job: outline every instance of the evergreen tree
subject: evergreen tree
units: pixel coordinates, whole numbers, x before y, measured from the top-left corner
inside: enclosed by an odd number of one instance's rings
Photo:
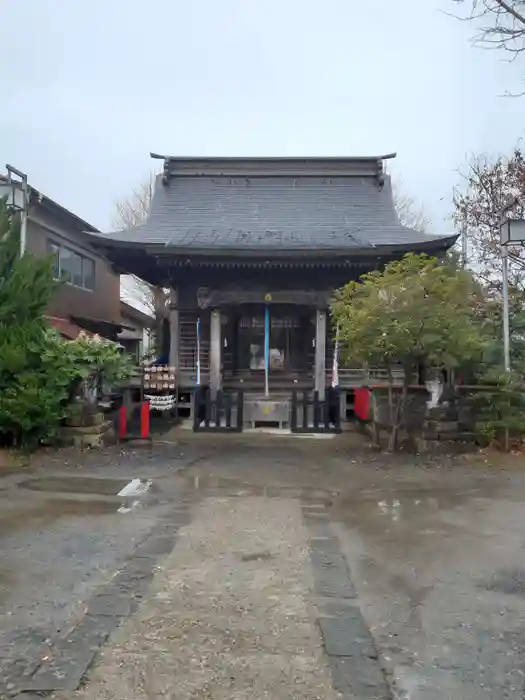
[[[427,369],[452,370],[468,360],[480,359],[483,348],[483,325],[476,317],[478,287],[468,270],[458,270],[449,260],[442,261],[422,255],[409,254],[400,260],[389,263],[383,270],[363,275],[358,282],[350,282],[335,294],[332,309],[334,321],[340,332],[341,354],[344,359],[366,366],[385,368],[388,376],[388,396],[391,431],[389,449],[396,449],[399,429],[403,426],[403,418],[411,377],[418,365],[424,365]],[[393,369],[400,365],[404,371],[404,381],[400,392],[395,392]]]
[[[34,443],[49,433],[51,426],[57,425],[64,410],[61,404],[62,392],[57,392],[55,381],[58,377],[49,350],[48,330],[44,317],[44,311],[57,285],[53,278],[51,260],[38,258],[28,253],[20,258],[20,221],[7,207],[5,200],[0,200],[0,434],[4,441],[12,439],[15,443]]]

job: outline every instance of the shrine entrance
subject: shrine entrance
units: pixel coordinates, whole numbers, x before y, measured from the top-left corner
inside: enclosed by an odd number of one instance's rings
[[[242,305],[236,315],[235,326],[236,346],[233,359],[234,371],[255,376],[265,372],[266,355],[264,343],[268,342],[268,373],[275,377],[290,374],[298,374],[311,373],[314,351],[315,321],[313,311],[307,307],[288,305],[270,305],[267,312],[264,305]],[[268,331],[269,338],[265,339]]]

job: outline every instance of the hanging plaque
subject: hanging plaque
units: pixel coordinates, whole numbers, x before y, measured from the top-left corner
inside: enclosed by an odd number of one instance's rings
[[[144,389],[163,391],[175,388],[176,372],[176,368],[171,366],[152,366],[144,368],[143,373],[143,383]]]

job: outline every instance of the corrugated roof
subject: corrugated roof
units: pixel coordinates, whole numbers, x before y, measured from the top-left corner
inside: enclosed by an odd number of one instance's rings
[[[444,238],[440,236],[429,236],[401,226],[395,211],[390,180],[382,171],[379,159],[305,159],[299,162],[294,159],[215,160],[166,158],[164,175],[158,176],[149,217],[143,225],[127,230],[106,234],[107,239],[139,245],[163,245],[175,252],[179,249],[211,252],[225,250],[270,252],[316,250],[335,251],[373,249],[384,246],[415,246]],[[297,168],[298,175],[290,174],[292,168]]]

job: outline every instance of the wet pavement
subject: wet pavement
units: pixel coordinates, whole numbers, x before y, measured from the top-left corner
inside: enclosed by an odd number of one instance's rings
[[[29,471],[0,472],[0,697],[13,695],[20,689],[49,692],[54,681],[37,680],[66,675],[78,684],[100,649],[109,649],[124,620],[137,620],[151,596],[157,569],[169,555],[177,562],[176,534],[190,522],[200,528],[198,513],[210,513],[208,505],[228,498],[229,511],[243,513],[250,502],[257,505],[259,515],[285,499],[288,513],[300,507],[309,536],[311,586],[306,594],[326,660],[318,668],[330,668],[332,684],[359,698],[390,697],[411,700],[524,698],[525,694],[525,512],[525,470],[516,458],[501,468],[497,457],[462,459],[442,456],[427,460],[410,456],[386,457],[343,439],[326,442],[255,436],[223,439],[198,437],[179,444],[81,455],[67,452],[46,455]],[[258,546],[255,562],[231,563],[232,583],[241,599],[246,565],[271,571],[277,560],[271,546]],[[117,494],[133,477],[153,481],[145,497],[125,514],[117,512],[123,501]],[[370,662],[353,663],[351,636],[371,634],[370,648],[377,650],[366,671],[376,686],[354,676]],[[319,574],[330,570],[328,590],[319,591]],[[321,670],[310,688],[324,687],[327,675]],[[314,690],[307,690],[282,697],[316,697]],[[49,665],[63,645],[59,670]],[[308,653],[317,658],[317,642],[309,642]],[[86,679],[96,674],[101,662],[96,660]],[[195,614],[206,620],[206,610],[201,606]],[[78,639],[88,638],[89,654]],[[242,520],[237,521],[233,532],[242,531]],[[300,527],[295,519],[290,535]],[[223,697],[194,694],[187,697]],[[291,682],[284,673],[281,684]]]
[[[172,478],[163,493],[153,488],[146,501],[126,516],[117,513],[123,501],[116,494],[147,462],[152,473],[161,463],[163,473],[176,470],[177,461],[169,457],[151,459],[140,453],[125,455],[87,455],[68,461],[67,456],[55,455],[34,471],[0,472],[0,697],[18,689],[21,677],[29,677],[41,660],[47,657],[54,642],[83,618],[89,598],[124,566],[133,550],[155,529],[160,518],[172,509],[173,498],[180,488],[178,482]],[[83,459],[90,477],[83,472]],[[90,475],[98,472],[103,476],[96,478]]]
[[[523,561],[525,538],[523,490],[503,496],[475,489],[428,492],[421,490],[393,493],[380,493],[364,501],[346,499],[338,506],[337,518],[342,521],[337,530],[354,575],[362,608],[389,668],[398,697],[416,699],[453,698],[523,698],[525,689],[525,568]]]

